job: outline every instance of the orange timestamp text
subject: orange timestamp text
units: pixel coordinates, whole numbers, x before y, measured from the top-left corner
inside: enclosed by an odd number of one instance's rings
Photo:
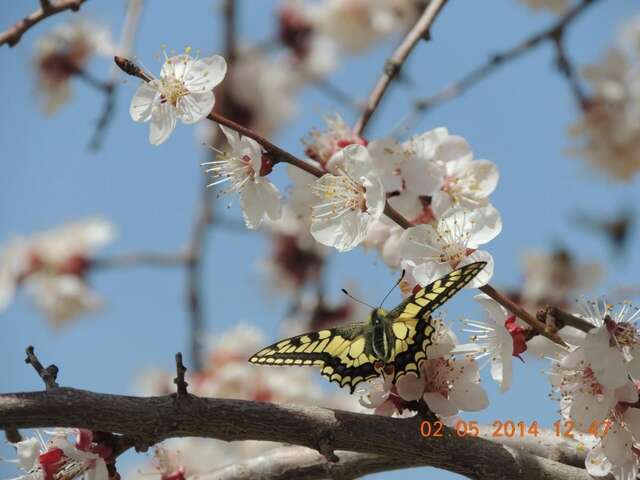
[[[454,425],[453,429],[447,428],[443,422],[425,420],[420,423],[420,436],[427,438],[433,438],[444,437],[447,430],[460,437],[474,437],[483,436],[513,438],[518,437],[536,437],[546,433],[541,430],[537,421],[530,422],[507,420],[495,420],[490,427],[480,427],[477,421],[458,420]],[[558,420],[552,426],[550,432],[558,437],[573,438],[575,425],[571,420],[564,421]],[[611,420],[596,420],[591,423],[586,433],[599,437],[605,437],[611,425]]]

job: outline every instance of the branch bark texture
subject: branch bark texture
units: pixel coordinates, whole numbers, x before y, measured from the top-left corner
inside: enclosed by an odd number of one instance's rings
[[[57,388],[47,391],[0,395],[0,429],[33,428],[54,426],[84,428],[123,434],[142,447],[152,445],[168,438],[192,436],[230,441],[259,440],[293,444],[323,451],[325,458],[327,448],[392,458],[397,466],[432,466],[448,470],[473,479],[541,479],[586,480],[590,478],[585,470],[538,455],[551,456],[554,448],[564,449],[569,457],[575,457],[575,447],[559,444],[544,446],[546,441],[535,441],[535,454],[527,452],[526,445],[502,444],[479,437],[460,438],[449,429],[443,437],[423,438],[420,434],[420,418],[400,419],[312,407],[290,406],[240,400],[204,398],[172,395],[146,398],[103,394],[68,388]]]

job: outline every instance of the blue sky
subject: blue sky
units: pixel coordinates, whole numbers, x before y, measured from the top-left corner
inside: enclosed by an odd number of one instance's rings
[[[0,179],[0,243],[16,234],[27,234],[92,214],[102,214],[117,225],[120,237],[104,254],[137,251],[175,251],[186,245],[200,183],[203,153],[194,139],[194,129],[180,124],[166,144],[155,148],[147,142],[148,126],[132,123],[126,110],[137,81],[128,80],[118,88],[118,105],[103,148],[97,153],[86,149],[102,105],[102,97],[84,84],[76,81],[73,100],[52,118],[39,113],[30,61],[36,37],[71,17],[71,13],[49,19],[28,32],[15,48],[0,47],[0,92],[3,126],[0,133],[4,169]],[[639,180],[626,184],[614,183],[563,153],[569,143],[565,130],[577,114],[565,80],[553,69],[551,49],[547,44],[502,69],[462,97],[430,112],[410,134],[441,126],[468,139],[477,156],[497,162],[502,177],[492,200],[503,216],[504,232],[488,246],[497,263],[492,284],[499,287],[518,284],[521,252],[530,248],[547,249],[561,241],[580,258],[601,260],[609,272],[597,292],[603,294],[621,285],[637,284],[640,251],[631,249],[624,263],[611,263],[605,243],[568,223],[569,216],[578,209],[599,214],[613,214],[623,205],[640,202]],[[53,332],[22,294],[0,320],[5,327],[0,338],[0,392],[41,389],[39,379],[23,362],[25,346],[33,344],[44,362],[58,364],[62,385],[113,393],[131,393],[133,377],[146,366],[172,368],[173,353],[187,348],[187,317],[183,304],[183,272],[179,269],[148,268],[102,271],[92,276],[92,283],[109,304],[107,309],[59,333]],[[411,98],[429,95],[497,51],[508,47],[554,19],[550,14],[535,15],[513,0],[450,2],[432,30],[433,42],[420,44],[404,71],[411,83],[392,87],[368,130],[369,139],[387,134],[409,111]],[[221,332],[241,321],[249,321],[272,333],[285,313],[285,300],[271,297],[256,267],[267,245],[263,235],[216,229],[210,233],[205,265],[205,305],[207,325],[212,333]],[[210,54],[219,51],[221,30],[212,1],[193,1],[176,9],[175,2],[147,2],[135,53],[150,69],[160,68],[156,58],[163,44],[178,51],[188,45]],[[502,419],[533,421],[549,427],[557,418],[556,404],[547,399],[549,388],[540,363],[516,364],[514,386],[502,395],[489,380],[484,383],[493,401],[487,411],[466,417],[484,422]],[[612,41],[619,23],[640,10],[629,1],[614,0],[596,5],[568,33],[568,47],[572,57],[579,63],[597,61]],[[342,286],[355,281],[363,298],[380,299],[395,277],[371,254],[356,251],[331,258],[328,290],[338,297]],[[300,114],[276,135],[277,144],[302,155],[301,138],[313,127],[322,127],[321,114],[339,111],[351,122],[354,114],[321,92],[309,88],[300,96]],[[370,90],[397,38],[362,56],[349,60],[330,80],[357,98]],[[241,33],[245,39],[270,39],[273,26],[265,20],[275,3],[240,1]],[[117,33],[124,10],[124,1],[100,2],[91,0],[82,9],[85,16],[111,24]],[[445,308],[449,318],[480,317],[480,310],[471,299],[473,292],[465,291]],[[9,25],[37,6],[37,2],[4,2],[0,6],[0,25]],[[386,479],[423,478],[423,470],[372,476]],[[94,61],[89,68],[96,75],[105,77],[110,67],[108,61]],[[432,479],[458,478],[450,473],[433,471],[429,474]],[[247,288],[257,291],[256,302],[245,302]],[[239,220],[237,207],[226,210],[224,216]],[[0,477],[10,476],[14,471],[0,463]],[[2,445],[0,455],[12,456],[11,451]],[[286,178],[278,171],[276,177],[284,187]]]

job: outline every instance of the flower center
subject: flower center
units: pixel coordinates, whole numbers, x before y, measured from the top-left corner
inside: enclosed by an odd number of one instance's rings
[[[161,79],[160,91],[162,99],[161,98],[162,103],[168,102],[175,107],[180,99],[186,96],[190,93],[183,81],[176,78],[176,77],[172,75]]]
[[[326,175],[312,186],[312,190],[315,195],[327,201],[319,205],[315,205],[313,213],[314,218],[324,220],[322,219],[336,218],[348,212],[354,211],[365,212],[367,211],[366,199],[365,195],[366,189],[361,183],[357,182],[348,176],[341,170],[340,175],[336,176],[332,175]]]
[[[228,193],[240,190],[246,182],[255,177],[255,172],[252,166],[250,157],[247,155],[240,157],[229,156],[225,154],[223,159],[205,163],[212,166],[205,171],[211,174],[213,181],[207,186],[214,186],[226,182],[230,182],[230,185],[222,193]]]

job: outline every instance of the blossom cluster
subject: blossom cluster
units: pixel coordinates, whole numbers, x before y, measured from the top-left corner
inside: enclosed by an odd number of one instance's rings
[[[111,224],[101,218],[91,218],[72,223],[26,238],[16,237],[0,249],[0,311],[6,309],[14,297],[17,287],[22,286],[30,293],[37,306],[55,327],[62,326],[79,315],[95,311],[102,307],[102,301],[92,290],[88,282],[87,275],[93,256],[97,250],[110,242],[115,234],[115,229]]]
[[[571,126],[570,132],[578,141],[571,151],[578,156],[586,158],[595,166],[616,180],[629,181],[640,171],[640,47],[637,33],[640,16],[632,21],[621,36],[620,45],[609,49],[598,64],[588,66],[583,69],[583,76],[591,86],[592,94],[584,106],[582,118]]]

